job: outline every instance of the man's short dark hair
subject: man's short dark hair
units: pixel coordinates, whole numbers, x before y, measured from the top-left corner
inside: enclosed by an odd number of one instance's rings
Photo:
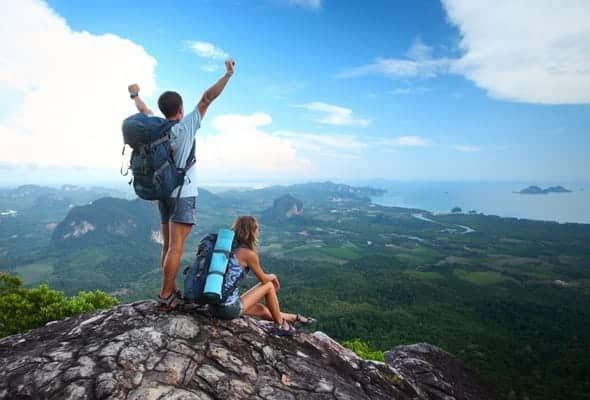
[[[167,91],[162,93],[158,100],[158,106],[160,110],[166,118],[170,118],[176,115],[179,111],[183,103],[180,95],[176,92],[171,91]]]

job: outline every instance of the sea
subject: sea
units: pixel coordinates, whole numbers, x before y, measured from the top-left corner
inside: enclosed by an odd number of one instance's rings
[[[436,213],[449,213],[453,207],[460,207],[463,212],[475,211],[483,214],[537,220],[554,221],[562,223],[590,223],[590,182],[580,183],[570,183],[551,182],[547,183],[527,182],[419,182],[394,181],[366,181],[353,183],[357,185],[366,185],[387,190],[386,194],[372,198],[373,203],[381,205],[420,209]],[[541,195],[526,195],[517,193],[530,185],[536,185],[544,189],[551,186],[563,186],[572,193],[553,193]]]

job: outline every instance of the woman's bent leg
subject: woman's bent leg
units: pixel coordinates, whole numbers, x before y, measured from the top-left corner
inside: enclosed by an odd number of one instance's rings
[[[274,286],[271,281],[266,283],[257,285],[241,296],[242,301],[244,306],[244,310],[248,310],[263,298],[264,298],[273,320],[277,323],[281,323],[284,317],[281,315],[279,303]]]
[[[245,310],[243,314],[258,317],[262,319],[272,321],[273,319],[272,314],[267,306],[261,303],[256,303],[250,308]],[[288,313],[281,312],[282,319],[288,322],[295,322],[297,319],[297,315]]]
[[[264,304],[260,303],[256,303],[248,309],[244,309],[244,314],[247,315],[258,317],[262,319],[272,321],[273,319],[272,315],[269,309]]]
[[[263,289],[256,290],[262,286],[261,284],[257,284],[242,296],[242,301],[244,305],[244,314],[258,317],[267,320],[275,320],[271,311],[268,307],[258,302],[264,297],[266,298],[267,294],[263,294]],[[280,312],[281,317],[280,320],[285,320],[288,322],[294,322],[298,319],[296,314]],[[257,297],[256,302],[249,307],[246,306]],[[249,300],[245,300],[247,295]],[[274,292],[274,285],[273,290]]]
[[[289,322],[295,322],[297,318],[297,316],[296,314],[286,313],[281,312],[283,319]]]

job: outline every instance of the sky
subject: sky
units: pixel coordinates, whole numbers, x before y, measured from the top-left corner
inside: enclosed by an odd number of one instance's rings
[[[197,134],[197,169],[201,183],[379,179],[449,181],[590,181],[590,2],[586,0],[418,0],[412,1],[368,0],[266,0],[116,1],[84,2],[69,0],[0,0],[3,11],[0,38],[0,184],[20,182],[127,182],[120,174],[122,141],[121,120],[136,111],[125,87],[138,82],[142,96],[154,111],[159,93],[172,89],[182,94],[187,110],[195,106],[205,90],[224,74],[224,59],[234,57],[237,70],[223,93],[210,107]]]

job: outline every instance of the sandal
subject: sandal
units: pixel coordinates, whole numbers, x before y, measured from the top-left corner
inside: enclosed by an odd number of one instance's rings
[[[296,335],[298,332],[296,328],[292,325],[287,322],[288,321],[282,320],[284,321],[280,324],[273,324],[273,325],[269,330],[269,334],[275,335],[278,336],[288,337]]]
[[[156,299],[158,304],[157,305],[160,312],[168,312],[180,308],[184,303],[180,295],[180,291],[178,290],[166,298],[162,298],[159,294]]]
[[[311,325],[317,323],[317,319],[309,317],[305,317],[299,314],[296,314],[296,317],[294,323],[297,323],[303,326],[306,326]]]

